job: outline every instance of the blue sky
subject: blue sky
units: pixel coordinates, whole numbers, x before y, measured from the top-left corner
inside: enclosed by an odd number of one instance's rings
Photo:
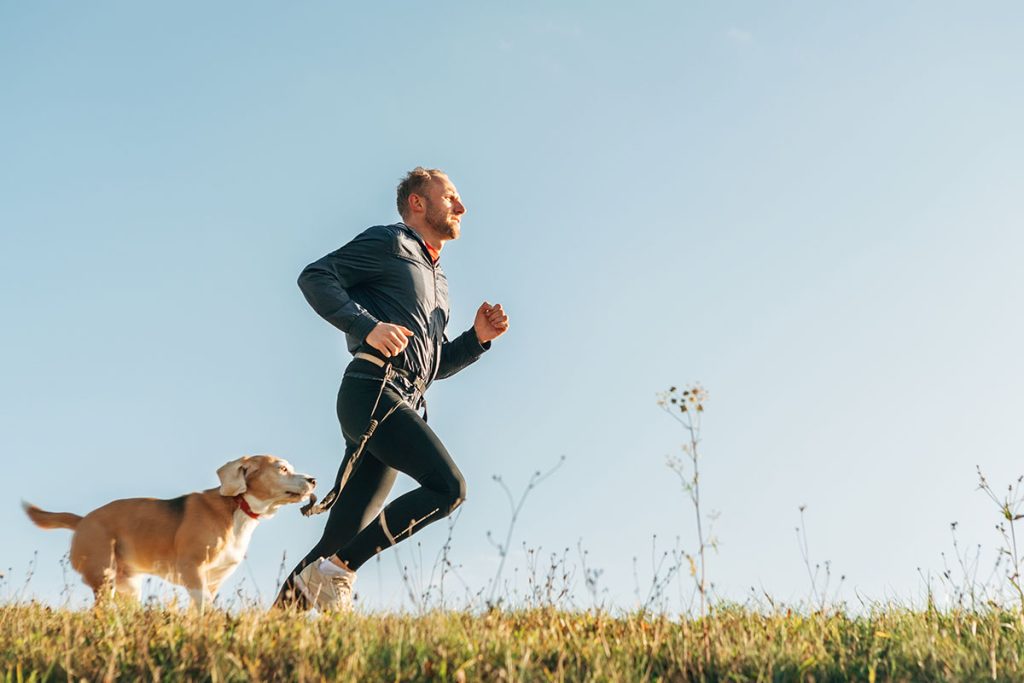
[[[509,516],[494,474],[521,490],[532,472],[567,456],[565,465],[532,493],[520,519],[510,562],[525,568],[521,542],[545,554],[583,543],[613,605],[634,604],[633,556],[649,569],[652,540],[695,548],[692,514],[665,460],[685,436],[654,404],[657,391],[698,379],[712,392],[704,426],[704,503],[720,513],[709,571],[721,595],[741,599],[752,586],[788,601],[810,592],[793,530],[805,503],[811,554],[847,577],[843,597],[911,598],[923,590],[917,568],[936,573],[950,549],[949,522],[959,520],[962,542],[996,552],[995,510],[975,488],[975,464],[1000,486],[1024,472],[1020,434],[1022,194],[1024,49],[1017,34],[1024,12],[1016,3],[638,3],[381,3],[368,7],[267,3],[35,3],[0,3],[0,308],[4,313],[0,433],[9,501],[1,507],[3,594],[14,595],[36,550],[32,595],[59,601],[69,533],[38,531],[22,515],[18,499],[80,514],[119,496],[169,497],[215,485],[215,468],[240,454],[272,452],[326,481],[342,452],[333,402],[346,357],[343,337],[309,310],[294,282],[301,268],[372,224],[395,221],[394,186],[405,171],[418,164],[446,168],[468,205],[462,239],[445,247],[454,334],[466,328],[482,299],[505,304],[513,326],[479,364],[431,388],[431,421],[468,479],[468,497],[454,530],[452,555],[468,584],[482,589],[499,561],[485,534],[504,531]],[[284,554],[296,559],[318,538],[322,524],[288,508],[259,528],[238,577],[269,599]],[[440,522],[362,573],[366,605],[395,605],[402,586],[396,567],[421,552],[429,566],[448,532]]]

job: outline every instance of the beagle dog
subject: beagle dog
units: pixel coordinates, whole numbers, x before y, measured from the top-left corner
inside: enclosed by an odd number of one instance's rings
[[[142,574],[151,574],[186,588],[194,604],[201,609],[211,603],[219,587],[243,559],[253,532],[260,519],[272,516],[281,505],[298,502],[312,495],[316,479],[296,472],[287,461],[268,455],[254,455],[233,460],[216,470],[221,486],[168,500],[140,498],[116,500],[94,510],[83,517],[72,513],[48,512],[24,502],[24,509],[33,522],[44,529],[65,528],[73,530],[70,561],[99,601],[106,590],[138,599]]]

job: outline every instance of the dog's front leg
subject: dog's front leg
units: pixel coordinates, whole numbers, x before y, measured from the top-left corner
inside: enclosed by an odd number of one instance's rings
[[[212,605],[213,601],[213,596],[204,588],[189,588],[188,591],[193,605],[202,613],[208,605]]]
[[[193,605],[201,612],[208,606],[212,605],[213,596],[208,587],[203,573],[198,562],[178,562],[178,575],[183,586],[187,589]]]

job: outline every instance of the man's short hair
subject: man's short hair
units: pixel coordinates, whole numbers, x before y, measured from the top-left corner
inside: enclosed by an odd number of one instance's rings
[[[439,169],[428,169],[421,167],[417,167],[407,173],[397,187],[397,204],[398,212],[403,218],[407,217],[409,196],[413,194],[423,195],[424,187],[432,180],[438,177],[447,178],[447,174]]]

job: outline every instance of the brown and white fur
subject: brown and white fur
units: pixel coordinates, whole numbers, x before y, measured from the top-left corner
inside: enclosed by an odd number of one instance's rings
[[[261,519],[272,516],[280,506],[301,501],[311,495],[315,487],[314,478],[296,472],[287,461],[268,455],[244,456],[217,469],[221,486],[169,500],[142,498],[116,500],[94,510],[83,517],[72,513],[55,513],[24,503],[25,511],[35,524],[45,529],[65,528],[74,530],[70,556],[72,565],[99,600],[109,589],[138,600],[141,575],[151,574],[186,588],[194,604],[201,609],[211,603],[219,587],[243,559],[253,532]]]

